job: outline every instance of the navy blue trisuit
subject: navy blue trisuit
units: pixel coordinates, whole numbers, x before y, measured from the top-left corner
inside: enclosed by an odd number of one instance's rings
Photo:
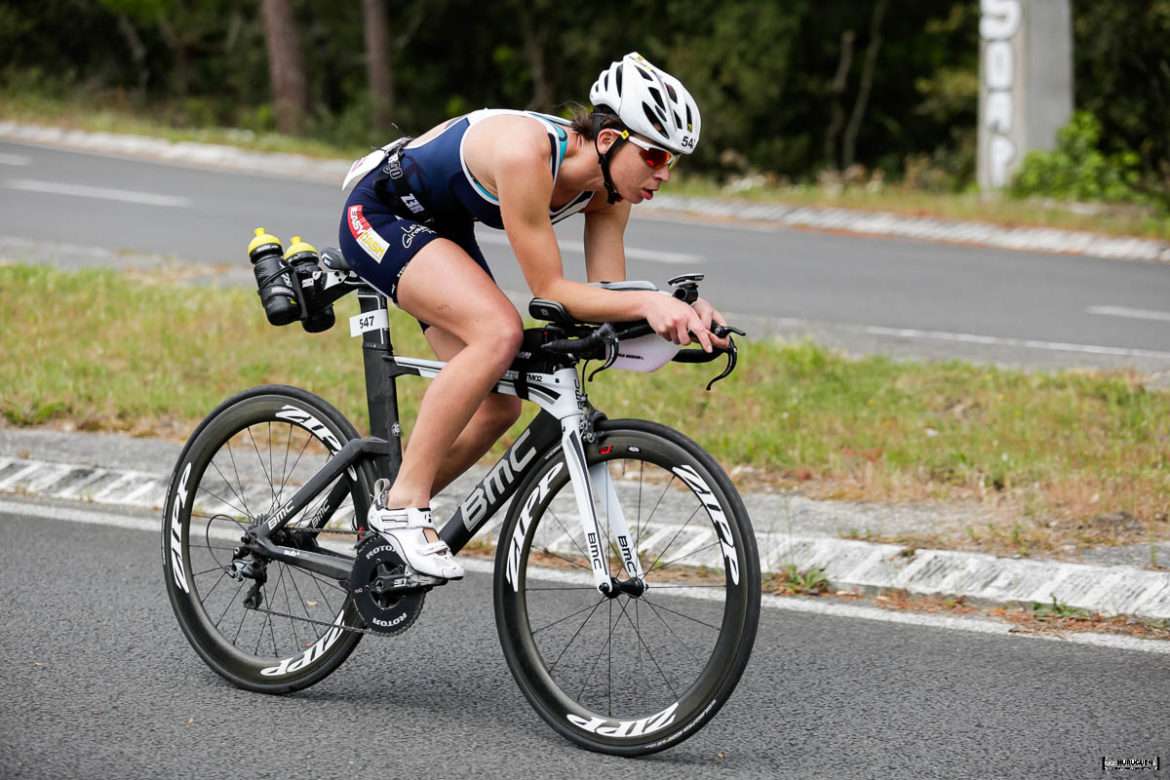
[[[414,197],[432,219],[431,226],[403,215],[404,208],[393,209],[380,197],[375,186],[382,171],[377,151],[365,159],[379,163],[355,185],[347,200],[339,231],[340,246],[349,265],[362,279],[397,303],[397,282],[409,262],[431,241],[441,237],[456,242],[489,276],[493,276],[475,239],[474,225],[477,221],[495,229],[504,229],[498,201],[471,173],[464,159],[464,141],[467,129],[477,122],[499,115],[524,115],[544,125],[550,142],[550,164],[554,184],[567,150],[569,122],[560,118],[534,112],[499,109],[484,109],[450,120],[440,134],[420,145],[403,148],[400,153],[402,178],[397,195],[402,196],[402,184],[408,191],[406,199]],[[584,209],[595,193],[583,191],[555,210],[550,208],[549,216],[553,224]]]

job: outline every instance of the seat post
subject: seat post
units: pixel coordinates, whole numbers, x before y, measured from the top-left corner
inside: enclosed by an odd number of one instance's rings
[[[390,445],[388,454],[375,459],[379,476],[393,481],[401,465],[402,458],[401,433],[395,375],[392,371],[393,348],[388,327],[388,309],[386,297],[374,289],[366,287],[357,293],[362,318],[372,317],[374,322],[380,322],[383,327],[372,327],[364,330],[362,344],[369,419],[371,436],[385,439]]]

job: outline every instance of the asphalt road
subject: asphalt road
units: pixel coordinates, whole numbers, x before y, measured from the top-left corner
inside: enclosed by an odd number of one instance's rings
[[[0,775],[6,778],[243,777],[564,777],[638,775],[669,777],[793,777],[1100,778],[1102,756],[1170,760],[1165,703],[1170,694],[1166,655],[766,609],[752,662],[732,700],[705,729],[677,748],[637,762],[582,752],[551,732],[527,706],[504,665],[492,621],[489,580],[484,574],[431,594],[419,623],[398,639],[366,638],[342,668],[311,689],[286,697],[269,697],[233,689],[203,665],[180,633],[164,594],[157,533],[0,514],[0,645],[4,706],[0,713]]]
[[[662,282],[679,273],[705,271],[704,296],[760,331],[807,335],[854,352],[943,357],[1039,367],[1083,366],[1134,367],[1147,372],[1170,372],[1170,265],[1003,251],[682,220],[635,217],[628,230],[629,276]],[[0,142],[0,236],[176,256],[188,262],[245,266],[244,249],[254,227],[261,226],[285,238],[297,233],[320,245],[335,244],[341,203],[340,190],[327,185]],[[527,290],[501,232],[480,228],[481,243],[504,290]],[[570,220],[560,229],[567,275],[581,278],[580,220]]]

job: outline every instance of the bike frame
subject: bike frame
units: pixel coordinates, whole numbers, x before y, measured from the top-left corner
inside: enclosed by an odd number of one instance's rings
[[[592,437],[591,410],[574,366],[563,366],[550,372],[530,371],[519,363],[501,377],[494,391],[536,403],[542,410],[459,506],[438,534],[457,554],[510,499],[529,472],[558,449],[563,452],[588,547],[596,589],[610,595],[616,587],[609,573],[606,539],[594,503],[595,490],[601,492],[611,539],[617,546],[628,577],[641,580],[643,574],[635,546],[608,471],[603,464],[588,468],[583,437]],[[332,482],[361,459],[374,459],[378,474],[394,479],[403,460],[396,381],[400,375],[433,379],[446,364],[439,361],[394,356],[389,333],[386,297],[365,286],[358,291],[361,313],[351,319],[351,336],[362,336],[371,437],[352,440],[335,452],[327,464],[266,520],[249,530],[249,538],[269,557],[340,580],[349,579],[352,558],[328,551],[312,551],[276,544],[271,538]],[[349,491],[341,481],[332,490],[322,511],[324,517],[333,513]]]

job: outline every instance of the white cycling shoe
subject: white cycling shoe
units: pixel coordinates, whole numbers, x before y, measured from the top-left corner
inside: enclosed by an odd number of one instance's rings
[[[387,509],[384,504],[388,482],[379,479],[375,484],[374,501],[368,513],[367,521],[369,526],[380,533],[409,567],[422,574],[449,580],[456,580],[464,578],[464,568],[451,552],[447,544],[441,540],[429,541],[427,534],[427,528],[437,537],[431,517],[429,508]]]

